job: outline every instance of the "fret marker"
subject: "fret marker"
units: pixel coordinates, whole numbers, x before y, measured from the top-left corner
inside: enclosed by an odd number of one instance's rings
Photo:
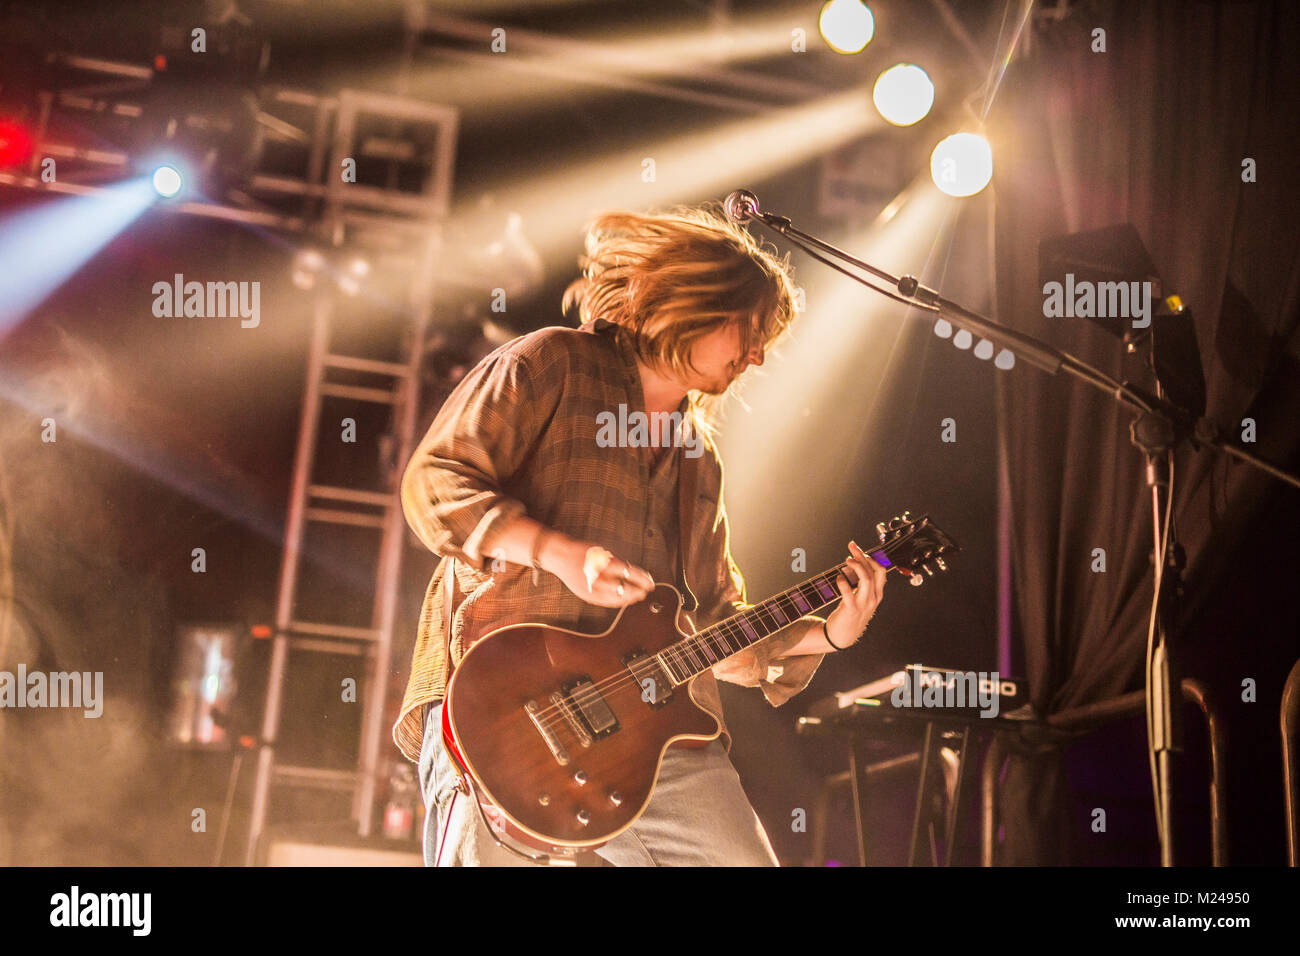
[[[826,600],[830,600],[834,598],[837,592],[830,583],[823,579],[818,581],[817,587],[819,591]]]
[[[812,608],[804,597],[799,591],[795,591],[792,596],[793,602],[801,613],[806,613]]]
[[[788,619],[777,604],[774,603],[769,606],[770,612],[780,625],[783,626],[788,623]]]
[[[747,621],[742,619],[741,624],[741,628],[750,639],[752,641],[756,641],[760,638]]]

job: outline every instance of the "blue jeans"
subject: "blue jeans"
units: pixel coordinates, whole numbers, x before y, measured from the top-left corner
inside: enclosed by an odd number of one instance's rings
[[[775,854],[720,740],[715,740],[703,749],[668,748],[664,756],[656,788],[644,812],[631,827],[594,852],[616,866],[779,866]],[[440,866],[537,866],[496,845],[471,798],[455,791],[456,774],[441,737],[441,701],[428,709],[419,766],[421,789],[427,811],[423,844],[425,864],[433,867],[442,841]]]

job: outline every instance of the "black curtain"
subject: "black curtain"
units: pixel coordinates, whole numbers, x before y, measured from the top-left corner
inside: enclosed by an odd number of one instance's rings
[[[1068,351],[1117,377],[1150,384],[1138,357],[1123,358],[1120,343],[1084,318],[1046,318],[1037,254],[1040,238],[1125,223],[1134,225],[1166,283],[1193,311],[1207,388],[1207,418],[1238,443],[1245,418],[1255,419],[1256,442],[1242,446],[1294,470],[1300,426],[1300,303],[1300,185],[1294,165],[1300,85],[1292,55],[1300,46],[1295,3],[1077,2],[1064,20],[1040,19],[1032,29],[1029,54],[1010,65],[987,120],[995,158],[997,312],[1000,320]],[[1044,716],[1141,688],[1152,587],[1152,518],[1141,453],[1128,442],[1131,413],[1066,374],[1052,377],[1024,364],[999,378],[998,408],[1009,479],[1015,630],[1036,712]],[[1297,492],[1242,465],[1184,448],[1176,458],[1175,523],[1187,553],[1185,623],[1179,633],[1187,674],[1211,681],[1218,703],[1236,715],[1242,675],[1260,680],[1256,710],[1233,725],[1238,741],[1276,747],[1278,696],[1287,661],[1296,655],[1293,594],[1272,595],[1273,604],[1241,611],[1239,635],[1200,633],[1234,596],[1225,577],[1243,550],[1258,548],[1259,514]],[[998,860],[1013,864],[1077,862],[1063,834],[1079,831],[1059,748],[1026,746],[1011,756],[1001,791],[1005,838]],[[1262,786],[1261,801],[1281,802],[1280,774]],[[1234,655],[1247,645],[1277,652],[1246,663]],[[1144,771],[1132,786],[1143,792],[1154,836],[1149,786]],[[1279,545],[1273,557],[1296,568],[1295,558]],[[1093,570],[1097,548],[1105,550],[1105,573]],[[1243,181],[1244,160],[1253,160],[1255,182]],[[1282,665],[1281,679],[1250,669]],[[1105,52],[1095,50],[1101,29]]]

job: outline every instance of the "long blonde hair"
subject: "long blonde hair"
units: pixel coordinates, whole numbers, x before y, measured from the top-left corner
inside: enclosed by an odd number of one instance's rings
[[[566,313],[576,304],[582,323],[601,318],[632,331],[638,356],[649,366],[685,375],[692,367],[688,360],[693,342],[732,322],[739,322],[743,355],[759,344],[766,350],[788,329],[795,315],[795,288],[786,257],[782,259],[721,211],[721,203],[711,202],[698,207],[678,207],[663,213],[609,212],[598,217],[588,226],[584,255],[578,260],[584,274],[566,288],[561,305]],[[700,426],[710,430],[716,397],[692,392],[690,400]],[[759,323],[755,329],[750,320],[757,314]]]

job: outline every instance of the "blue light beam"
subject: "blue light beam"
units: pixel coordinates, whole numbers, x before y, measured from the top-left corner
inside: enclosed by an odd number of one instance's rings
[[[41,204],[0,220],[0,336],[0,342],[28,314],[55,291],[158,199],[148,177]]]

